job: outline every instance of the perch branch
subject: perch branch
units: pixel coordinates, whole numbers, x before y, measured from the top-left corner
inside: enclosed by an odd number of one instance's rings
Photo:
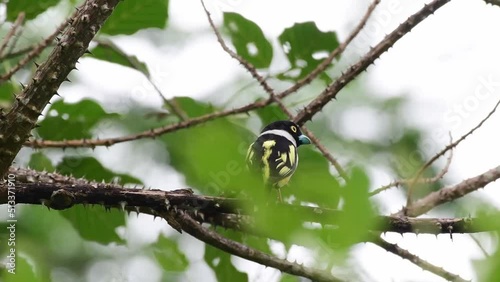
[[[95,204],[104,206],[141,212],[157,216],[169,210],[184,210],[193,213],[197,220],[239,230],[251,225],[253,212],[240,208],[251,205],[250,200],[194,195],[190,189],[180,189],[171,191],[125,188],[117,184],[112,184],[96,182],[64,176],[54,173],[39,172],[27,169],[9,168],[9,179],[15,179],[16,189],[16,201],[20,204],[41,204],[54,209],[66,209],[78,204]],[[468,218],[412,218],[393,216],[374,216],[373,221],[377,223],[373,230],[382,232],[446,234],[453,233],[470,233],[500,230],[500,223],[494,217]],[[277,212],[285,214],[291,214],[299,220],[306,222],[315,222],[325,225],[336,225],[344,213],[338,210],[323,208],[283,204],[279,204],[272,208]],[[7,193],[0,193],[0,204],[7,203]],[[6,187],[0,185],[0,191]]]

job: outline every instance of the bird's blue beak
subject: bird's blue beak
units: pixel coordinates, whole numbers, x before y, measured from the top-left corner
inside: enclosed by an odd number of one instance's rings
[[[298,137],[299,141],[299,145],[310,144],[311,144],[311,140],[306,136],[302,134],[303,135],[301,135]]]

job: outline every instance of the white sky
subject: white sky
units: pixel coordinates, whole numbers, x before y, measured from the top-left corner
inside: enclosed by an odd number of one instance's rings
[[[500,26],[500,7],[492,7],[479,0],[454,0],[427,19],[386,53],[369,68],[367,79],[368,87],[373,95],[388,96],[409,95],[412,102],[406,113],[408,117],[430,132],[429,152],[436,152],[446,145],[448,130],[457,139],[480,121],[500,98],[500,38],[497,31]],[[167,96],[183,95],[194,97],[203,97],[238,75],[249,75],[222,51],[211,33],[205,36],[184,39],[193,41],[182,50],[171,50],[166,46],[157,46],[152,42],[122,38],[117,40],[127,51],[148,63],[158,79],[158,84]],[[274,40],[281,31],[296,22],[315,21],[320,29],[326,31],[335,30],[343,40],[367,8],[368,1],[320,1],[206,0],[216,22],[221,23],[221,11],[235,11],[257,23],[264,31],[267,37]],[[68,102],[90,96],[102,102],[119,95],[124,103],[145,102],[151,105],[160,105],[160,100],[141,76],[128,70],[89,59],[81,59],[77,76],[82,83],[64,86],[61,92]],[[449,236],[401,235],[387,234],[387,240],[397,243],[431,262],[467,279],[474,278],[471,260],[481,258],[481,253],[468,236],[456,235],[451,242]],[[452,184],[497,166],[500,153],[499,112],[457,149],[447,178]],[[367,272],[374,281],[443,281],[442,279],[372,245],[366,244],[355,247],[353,264]],[[361,55],[369,44],[375,43],[422,6],[423,1],[405,1],[383,0],[368,25],[368,31],[362,32],[349,51]],[[198,1],[171,0],[169,26],[189,32],[202,31],[208,28],[207,20]],[[165,183],[183,185],[183,178],[167,167],[159,167],[147,164],[148,160],[141,160],[142,166],[134,166],[132,173],[146,180],[148,185],[158,187]],[[199,245],[191,238],[181,238],[181,244],[192,262],[190,271],[185,278],[191,280],[215,278],[200,261]],[[143,241],[155,240],[155,235],[145,238],[139,234],[148,229],[153,235],[160,230],[172,234],[162,221],[152,221],[149,217],[131,218],[127,235]],[[140,160],[122,160],[130,146],[118,145],[111,150],[100,148],[96,150],[105,164],[129,170],[129,164]],[[242,264],[237,260],[238,265],[252,270],[251,278],[255,281],[278,280],[277,272],[254,264]],[[395,192],[386,192],[377,198],[388,212],[398,211],[404,200]],[[482,195],[500,206],[499,184],[495,183],[475,194]],[[374,186],[380,186],[392,180],[389,175],[381,172],[374,175]],[[134,144],[134,151],[151,150],[152,141]],[[291,256],[301,260],[304,250],[293,250]],[[361,123],[370,116],[360,115],[352,118]],[[136,258],[128,264],[134,267],[141,262],[141,258]],[[363,139],[363,129],[353,133]],[[490,88],[485,88],[485,81],[490,81]],[[156,281],[150,277],[141,281]]]

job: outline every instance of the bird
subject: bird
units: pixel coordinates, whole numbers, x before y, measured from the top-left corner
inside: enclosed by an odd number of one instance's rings
[[[284,120],[279,120],[271,123],[264,127],[254,142],[249,147],[247,151],[246,158],[247,167],[252,171],[262,174],[262,178],[265,186],[272,188],[276,188],[278,192],[278,201],[282,203],[281,188],[289,183],[291,177],[297,168],[299,160],[297,150],[299,146],[312,143],[307,136],[303,134],[299,126],[295,122]]]

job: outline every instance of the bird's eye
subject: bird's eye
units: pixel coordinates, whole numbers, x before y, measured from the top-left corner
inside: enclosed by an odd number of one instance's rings
[[[296,126],[292,126],[290,127],[293,132],[296,133],[297,131],[297,130]]]

